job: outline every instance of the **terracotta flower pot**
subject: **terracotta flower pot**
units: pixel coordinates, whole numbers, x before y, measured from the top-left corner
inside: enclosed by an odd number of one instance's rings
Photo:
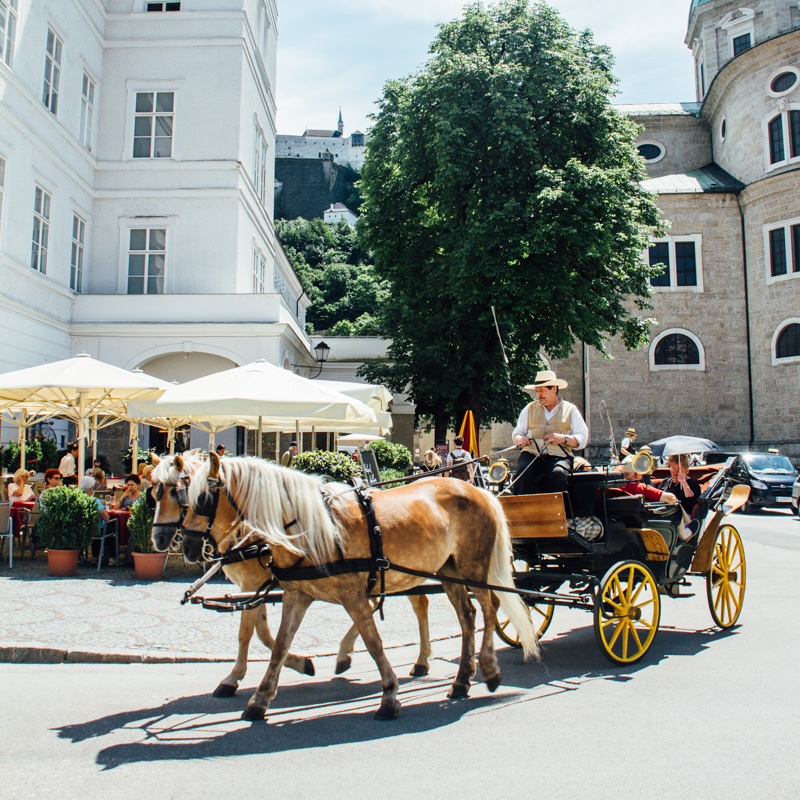
[[[71,577],[76,575],[80,550],[59,550],[47,548],[49,575],[59,577]]]
[[[133,554],[136,578],[143,580],[159,580],[163,575],[166,563],[168,557],[168,553],[146,553],[134,552]]]

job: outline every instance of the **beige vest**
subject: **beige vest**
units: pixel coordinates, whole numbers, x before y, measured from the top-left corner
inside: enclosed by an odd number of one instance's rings
[[[553,456],[564,456],[564,450],[568,455],[572,455],[572,448],[566,444],[552,444],[543,442],[546,434],[553,433],[568,435],[571,427],[571,415],[577,409],[575,405],[565,400],[561,400],[561,404],[549,421],[545,419],[545,408],[537,400],[528,405],[528,423],[529,435],[544,453]],[[523,447],[523,450],[534,453],[538,452],[535,446],[531,444]]]

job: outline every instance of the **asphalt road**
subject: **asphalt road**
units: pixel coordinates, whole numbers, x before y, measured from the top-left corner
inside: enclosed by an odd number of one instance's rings
[[[392,722],[372,721],[380,691],[377,673],[367,654],[357,653],[351,673],[333,677],[333,658],[318,658],[315,678],[285,671],[267,723],[247,724],[238,718],[264,665],[253,665],[244,690],[229,700],[212,699],[210,692],[227,670],[226,664],[128,665],[0,664],[0,725],[4,733],[0,756],[0,798],[222,798],[254,796],[276,798],[350,798],[369,794],[387,798],[522,797],[561,798],[793,798],[797,797],[800,702],[797,690],[800,610],[800,521],[781,511],[732,518],[744,537],[748,563],[747,595],[739,626],[726,633],[712,627],[703,582],[694,580],[694,596],[664,602],[660,632],[643,662],[626,668],[607,663],[595,645],[589,614],[559,608],[543,643],[542,663],[523,664],[518,651],[499,647],[504,683],[494,695],[476,683],[468,700],[446,700],[458,655],[457,639],[436,641],[430,677],[401,680],[401,718]],[[398,647],[388,654],[399,675],[407,675],[415,656],[414,647]]]

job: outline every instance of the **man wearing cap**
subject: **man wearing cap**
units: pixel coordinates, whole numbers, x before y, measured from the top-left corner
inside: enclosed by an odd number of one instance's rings
[[[569,386],[565,380],[558,379],[553,371],[545,370],[537,373],[534,383],[524,387],[526,392],[536,392],[537,400],[527,405],[522,411],[512,435],[512,442],[522,448],[514,486],[514,494],[526,494],[548,492],[566,492],[573,465],[573,450],[582,450],[588,442],[588,428],[576,406],[560,398],[559,389]]]
[[[636,438],[636,432],[634,428],[628,428],[625,435],[620,444],[620,460],[630,456],[631,458],[634,454],[633,449],[633,445]]]
[[[297,454],[297,442],[293,440],[290,442],[290,446],[288,450],[284,452],[281,458],[281,466],[286,467],[290,467],[294,459]]]

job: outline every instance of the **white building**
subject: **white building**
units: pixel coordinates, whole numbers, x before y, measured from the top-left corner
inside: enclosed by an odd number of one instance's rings
[[[195,0],[156,3],[145,0],[0,0],[0,324],[4,332],[0,353],[0,372],[85,353],[126,368],[139,368],[165,379],[181,381],[262,358],[284,366],[315,363],[303,325],[308,299],[276,239],[273,222],[277,0]],[[7,442],[14,432],[5,427],[0,439]]]
[[[344,220],[351,228],[355,227],[358,217],[347,206],[342,203],[333,203],[330,207],[323,212],[323,219],[326,224],[335,225]]]
[[[335,162],[359,170],[363,165],[365,157],[367,137],[362,131],[355,131],[348,137],[344,137],[344,125],[340,111],[337,130],[319,129],[306,129],[301,136],[277,134],[275,157],[280,158],[316,158],[321,159],[327,151]]]

